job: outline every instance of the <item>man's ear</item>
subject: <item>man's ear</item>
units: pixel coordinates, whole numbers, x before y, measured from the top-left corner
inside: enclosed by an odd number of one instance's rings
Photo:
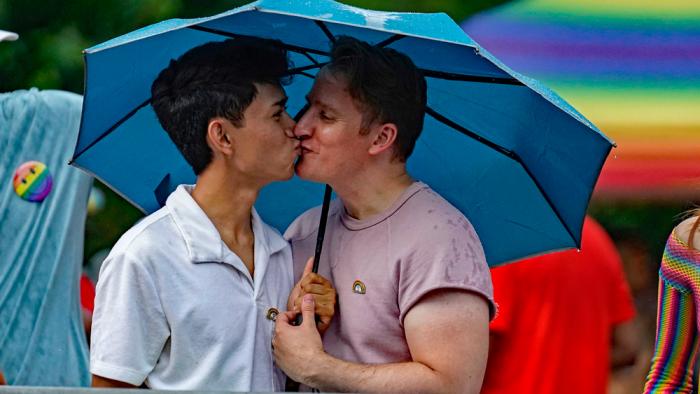
[[[219,152],[225,155],[231,155],[233,152],[233,143],[230,134],[233,130],[233,125],[226,119],[216,117],[210,120],[208,124],[207,133],[207,141],[211,148],[215,152]]]
[[[371,155],[377,155],[391,148],[396,139],[398,131],[396,125],[392,123],[386,123],[376,126],[375,133],[376,133],[373,142],[369,149],[368,153]]]

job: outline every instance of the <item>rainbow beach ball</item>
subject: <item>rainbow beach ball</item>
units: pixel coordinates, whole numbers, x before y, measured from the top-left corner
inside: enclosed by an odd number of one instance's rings
[[[29,161],[19,166],[15,172],[13,180],[13,185],[16,193],[23,199],[33,202],[42,202],[48,195],[52,188],[52,178],[45,164],[37,161]]]

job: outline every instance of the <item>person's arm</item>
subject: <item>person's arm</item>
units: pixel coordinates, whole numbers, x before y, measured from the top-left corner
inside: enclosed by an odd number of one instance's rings
[[[624,367],[634,365],[637,360],[638,354],[640,350],[639,341],[639,328],[635,319],[619,324],[613,327],[613,332],[611,352],[611,367],[613,370]]]
[[[92,382],[91,386],[97,388],[137,388],[138,386],[133,385],[120,381],[106,378],[98,376],[93,374],[92,377]]]
[[[654,354],[649,372],[647,376],[644,393],[680,392],[689,393],[693,391],[693,373],[695,365],[695,358],[698,348],[695,309],[691,293],[678,290],[667,283],[664,279],[660,277],[658,306],[657,329]]]
[[[130,254],[121,253],[109,257],[103,264],[97,286],[91,336],[90,359],[90,371],[92,375],[108,379],[107,381],[98,380],[94,384],[122,382],[137,386],[143,383],[154,368],[170,335],[170,328],[160,298],[154,277],[151,273],[148,265]]]
[[[642,392],[646,376],[649,370],[652,353],[652,349],[642,345],[642,329],[640,319],[634,318],[633,320],[624,322],[614,326],[611,349],[611,371],[608,384],[608,394],[638,393]]]
[[[313,298],[304,296],[302,308],[305,323],[295,328],[289,324],[291,314],[279,315],[273,342],[277,363],[292,379],[324,391],[385,392],[429,392],[442,393],[451,392],[478,393],[482,384],[488,352],[488,330],[489,312],[487,303],[482,297],[470,292],[455,290],[437,290],[423,297],[406,315],[404,322],[405,333],[413,361],[409,362],[375,365],[358,364],[337,359],[324,352],[319,334],[313,326],[306,323],[309,316],[313,316]]]

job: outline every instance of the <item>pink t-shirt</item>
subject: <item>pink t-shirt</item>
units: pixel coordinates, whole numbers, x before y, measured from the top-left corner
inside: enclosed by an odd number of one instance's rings
[[[388,210],[364,221],[349,217],[338,198],[331,203],[319,273],[330,280],[336,288],[339,299],[334,320],[324,336],[324,347],[329,354],[347,361],[366,363],[382,363],[410,361],[411,357],[403,327],[403,321],[408,311],[426,294],[437,289],[457,289],[470,291],[482,296],[488,303],[493,316],[495,309],[491,279],[480,241],[471,224],[458,210],[423,183],[415,181]],[[303,214],[286,230],[285,237],[292,243],[295,277],[295,281],[299,279],[306,261],[314,254],[320,211],[319,206]]]

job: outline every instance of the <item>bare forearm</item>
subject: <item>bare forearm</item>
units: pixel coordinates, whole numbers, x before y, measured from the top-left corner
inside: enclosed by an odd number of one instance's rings
[[[96,375],[92,375],[92,387],[99,388],[136,388],[138,387],[131,384],[116,380],[106,378]]]
[[[304,297],[302,307],[305,322],[297,328],[290,324],[294,317],[293,312],[286,312],[277,317],[275,335],[272,343],[277,364],[291,378],[306,385],[330,392],[375,392],[478,393],[484,377],[488,352],[488,305],[482,298],[467,292],[454,291],[435,292],[426,296],[407,313],[404,320],[405,336],[413,362],[378,364],[360,364],[337,359],[325,352],[319,333],[313,325],[314,299],[308,295]]]
[[[321,391],[334,392],[372,392],[376,393],[397,392],[446,393],[460,392],[472,393],[478,393],[484,376],[473,377],[464,376],[459,379],[453,379],[432,369],[426,365],[418,362],[408,362],[376,365],[352,363],[335,358],[325,353],[310,370],[310,374],[304,383]]]

